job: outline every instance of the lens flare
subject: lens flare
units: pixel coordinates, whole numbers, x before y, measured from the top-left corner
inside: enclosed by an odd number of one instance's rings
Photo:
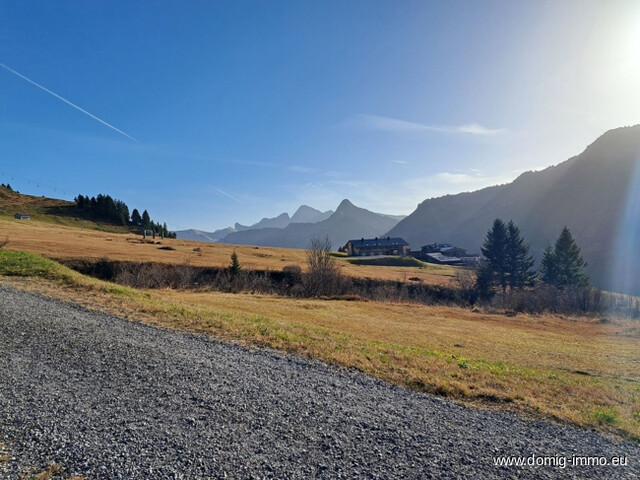
[[[611,268],[610,284],[615,291],[638,294],[640,290],[640,156],[636,160],[635,172],[629,184],[626,206],[622,214],[618,228],[615,253]]]

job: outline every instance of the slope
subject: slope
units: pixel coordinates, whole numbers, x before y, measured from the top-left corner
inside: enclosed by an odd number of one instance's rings
[[[39,221],[59,225],[85,228],[117,233],[125,233],[129,231],[127,227],[120,225],[115,225],[107,222],[97,221],[88,217],[86,213],[78,208],[74,202],[40,196],[26,195],[12,190],[4,186],[0,186],[0,219],[12,219],[15,213],[25,213],[30,215],[33,221]]]
[[[580,245],[594,284],[601,287],[627,293],[640,293],[639,275],[622,283],[620,272],[611,271],[618,255],[625,255],[624,263],[630,271],[640,271],[640,252],[635,248],[621,250],[619,244],[629,237],[638,238],[638,216],[629,218],[629,204],[637,197],[640,186],[640,125],[608,131],[589,146],[581,154],[562,163],[539,172],[526,172],[509,184],[486,188],[479,191],[424,200],[413,213],[389,231],[388,235],[404,237],[414,248],[427,243],[448,242],[477,252],[494,218],[512,219],[519,225],[526,240],[531,243],[532,251],[538,258],[546,245],[553,243],[564,225],[569,228]]]

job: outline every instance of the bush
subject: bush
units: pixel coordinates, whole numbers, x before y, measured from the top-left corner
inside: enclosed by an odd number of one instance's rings
[[[473,272],[460,271],[456,286],[441,286],[422,283],[346,277],[342,275],[338,267],[329,263],[329,268],[306,273],[297,265],[287,265],[280,271],[263,271],[243,269],[234,276],[228,267],[199,267],[186,264],[178,265],[151,263],[115,261],[104,258],[96,261],[86,260],[60,260],[67,266],[81,273],[135,288],[207,289],[232,293],[249,292],[299,297],[318,296],[332,298],[347,298],[388,302],[407,302],[468,307],[478,303],[482,306],[507,312],[539,314],[539,313],[617,315],[633,318],[640,318],[640,299],[632,296],[605,292],[593,288],[567,287],[560,289],[549,285],[541,284],[533,288],[513,289],[496,293],[493,297],[479,301],[474,290],[470,286],[473,282]],[[0,265],[6,274],[19,274],[18,262],[9,260],[21,253],[0,250]]]
[[[295,264],[284,266],[283,270],[283,274],[284,280],[286,287],[294,287],[302,282],[302,271],[301,267]]]
[[[310,249],[306,253],[308,269],[303,278],[303,286],[307,296],[334,296],[344,293],[344,279],[340,271],[340,267],[331,255],[331,243],[327,236],[322,239],[316,238],[311,241]]]

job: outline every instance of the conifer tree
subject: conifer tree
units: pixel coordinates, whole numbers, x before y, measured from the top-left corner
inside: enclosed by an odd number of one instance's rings
[[[540,274],[541,279],[545,284],[555,285],[557,280],[557,272],[556,263],[553,250],[548,244],[543,254],[542,261],[541,259]]]
[[[241,268],[236,251],[234,250],[232,254],[231,255],[231,263],[229,267],[229,271],[232,277],[236,276],[240,273],[241,269]]]
[[[142,218],[138,210],[134,208],[131,214],[131,223],[136,226],[142,226]]]
[[[587,265],[582,256],[579,248],[568,228],[565,226],[556,241],[554,251],[548,247],[543,257],[541,268],[543,281],[559,288],[563,288],[567,286],[579,286],[583,287],[588,285],[589,279],[584,270]]]
[[[533,257],[528,255],[530,247],[522,238],[519,229],[511,219],[507,225],[507,233],[505,247],[507,270],[507,282],[510,288],[516,288],[520,289],[524,287],[533,285],[536,275],[535,271],[531,270],[534,264]]]
[[[507,272],[508,268],[507,263],[506,247],[507,241],[507,230],[503,221],[499,219],[495,219],[492,228],[487,234],[481,250],[485,260],[481,265],[478,274],[478,287],[481,293],[488,293],[492,286],[500,286],[504,292],[507,286]]]
[[[142,227],[146,229],[150,229],[153,225],[149,214],[146,208],[143,212],[142,217]]]

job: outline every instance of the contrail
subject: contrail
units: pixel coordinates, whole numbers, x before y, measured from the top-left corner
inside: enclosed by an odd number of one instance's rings
[[[225,192],[217,188],[216,189],[217,191],[222,194],[228,197],[237,202],[242,204],[243,202],[237,198],[228,193]]]
[[[140,143],[138,140],[114,126],[94,115],[78,106],[61,96],[41,85],[16,71],[0,62],[0,67],[1,67],[26,81],[31,84],[41,89],[88,116],[117,132],[138,143]]]

